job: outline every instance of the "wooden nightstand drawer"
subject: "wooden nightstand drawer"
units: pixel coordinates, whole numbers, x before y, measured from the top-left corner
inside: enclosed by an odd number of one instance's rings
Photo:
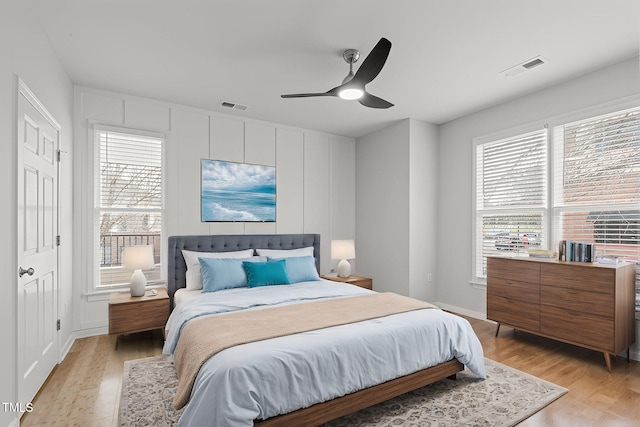
[[[112,294],[109,304],[109,334],[126,334],[164,328],[169,315],[169,299],[165,289],[158,289],[158,295],[154,296],[132,297],[127,293]]]
[[[339,277],[335,276],[329,276],[323,275],[322,278],[328,280],[346,283],[361,287],[367,289],[372,290],[372,280],[373,279],[359,276],[351,276],[344,278]]]

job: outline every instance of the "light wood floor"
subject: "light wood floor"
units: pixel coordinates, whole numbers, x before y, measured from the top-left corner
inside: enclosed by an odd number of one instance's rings
[[[614,359],[612,373],[607,372],[602,354],[527,334],[503,327],[498,337],[494,337],[495,324],[468,318],[482,343],[486,357],[568,388],[570,392],[522,423],[521,427],[556,426],[626,427],[640,425],[640,363],[619,357]],[[123,362],[128,360],[161,354],[162,338],[159,332],[129,335],[120,338],[118,349],[114,349],[115,337],[106,336],[78,339],[61,365],[57,367],[33,402],[34,411],[23,416],[21,426],[116,426]]]
[[[105,427],[116,426],[123,368],[126,360],[148,357],[161,354],[162,350],[162,331],[155,331],[122,336],[118,340],[118,349],[115,349],[116,337],[105,335],[76,340],[65,359],[52,373],[33,401],[33,411],[23,415],[19,426],[86,426]]]

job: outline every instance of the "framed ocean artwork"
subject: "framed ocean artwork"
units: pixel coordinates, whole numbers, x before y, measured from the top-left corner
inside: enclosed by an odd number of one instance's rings
[[[216,160],[201,159],[201,221],[206,222],[276,222],[276,167]]]

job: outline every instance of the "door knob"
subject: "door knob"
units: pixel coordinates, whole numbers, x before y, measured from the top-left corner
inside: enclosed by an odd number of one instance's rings
[[[27,274],[31,277],[34,273],[34,269],[32,268],[31,267],[26,270],[21,267],[19,269],[19,277],[21,277],[25,274]]]

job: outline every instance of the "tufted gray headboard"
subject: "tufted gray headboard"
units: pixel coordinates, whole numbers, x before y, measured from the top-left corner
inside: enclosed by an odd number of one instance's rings
[[[266,248],[271,249],[294,249],[313,246],[317,270],[320,271],[320,234],[277,234],[275,235],[198,235],[172,236],[168,238],[167,279],[167,287],[169,296],[171,300],[171,308],[173,308],[173,297],[176,290],[186,286],[186,264],[181,251],[185,250],[205,252],[225,252],[252,249]]]

